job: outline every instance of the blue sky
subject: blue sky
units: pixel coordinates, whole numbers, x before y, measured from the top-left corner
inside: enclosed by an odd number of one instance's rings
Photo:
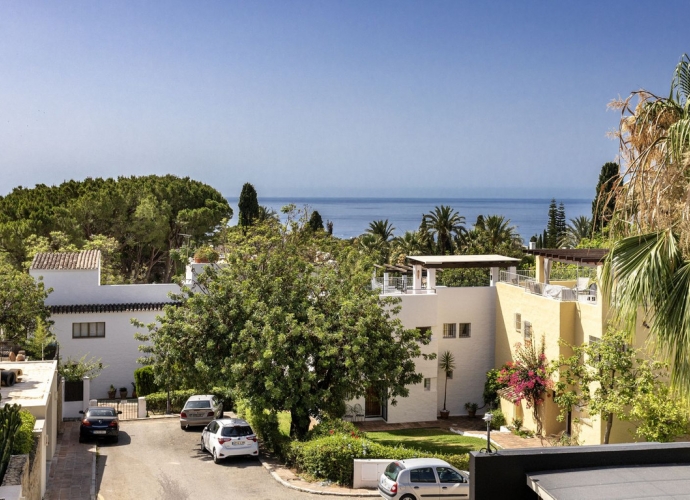
[[[592,197],[601,164],[616,158],[618,144],[605,135],[617,126],[619,113],[605,109],[609,100],[643,87],[666,97],[673,70],[682,53],[690,51],[686,2],[664,2],[663,9],[651,2],[414,2],[404,1],[90,2],[7,1],[0,2],[0,195],[17,185],[54,184],[70,178],[171,173],[206,181],[227,196],[237,196],[244,182],[253,182],[260,196],[508,197]]]

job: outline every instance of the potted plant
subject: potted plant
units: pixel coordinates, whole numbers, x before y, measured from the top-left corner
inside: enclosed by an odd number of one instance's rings
[[[196,263],[212,263],[217,262],[219,258],[219,254],[212,247],[208,246],[204,246],[197,249],[194,254],[194,259]]]
[[[136,384],[133,381],[131,384],[133,388],[131,397],[133,398],[137,398]]]
[[[446,407],[447,385],[447,381],[453,370],[455,369],[454,358],[453,354],[449,351],[446,351],[441,354],[439,361],[439,365],[440,369],[444,372],[445,376],[444,395],[444,399],[443,408],[440,412],[440,417],[443,419],[447,419],[449,416],[449,411]]]
[[[126,386],[125,388],[124,386],[119,388],[120,398],[122,399],[126,399],[128,390]]]
[[[476,412],[478,408],[478,404],[476,403],[470,402],[466,402],[464,406],[467,411],[470,418],[474,418],[476,414]]]
[[[114,399],[116,394],[116,388],[111,384],[109,389],[108,390],[108,398],[110,399]]]

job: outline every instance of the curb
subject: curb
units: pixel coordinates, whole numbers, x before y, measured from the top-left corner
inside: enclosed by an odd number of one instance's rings
[[[380,497],[379,493],[374,491],[370,493],[360,493],[328,491],[315,490],[294,485],[283,479],[274,471],[274,467],[260,458],[260,462],[264,468],[268,471],[273,478],[282,485],[288,488],[302,492],[318,495],[327,496],[361,497]]]
[[[92,456],[93,456],[92,460],[91,475],[90,496],[91,500],[96,500],[96,479],[97,463],[98,447],[99,446],[95,445],[91,450],[93,451]]]

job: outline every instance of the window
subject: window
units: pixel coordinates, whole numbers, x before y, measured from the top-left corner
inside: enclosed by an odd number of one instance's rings
[[[396,462],[391,462],[387,467],[384,473],[391,481],[396,481],[399,473],[405,468]]]
[[[531,322],[525,321],[524,324],[523,334],[524,336],[524,342],[526,346],[531,345],[532,337],[532,327]]]
[[[431,389],[431,378],[425,378],[424,381],[424,390],[426,391],[430,391]]]
[[[443,327],[443,338],[456,338],[456,329],[457,325],[454,323],[446,323]]]
[[[73,323],[73,338],[86,338],[105,337],[105,322],[85,322],[83,323]]]
[[[412,469],[410,472],[410,481],[414,483],[437,483],[432,467],[424,467],[422,468]]]
[[[453,379],[453,371],[448,371],[446,374],[447,379]]]
[[[464,483],[465,481],[462,475],[450,468],[444,467],[437,467],[436,469],[441,483]]]
[[[522,324],[521,313],[515,313],[514,316],[514,320],[515,328],[517,332],[521,332],[522,328]]]
[[[467,323],[460,323],[459,326],[459,330],[460,332],[459,337],[464,338],[469,338],[471,333],[471,324]]]
[[[422,326],[424,327],[417,327],[417,328],[420,332],[422,335],[426,335],[431,336],[431,327],[427,326]]]

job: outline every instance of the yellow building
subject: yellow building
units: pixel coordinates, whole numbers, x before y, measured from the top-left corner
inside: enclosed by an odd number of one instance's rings
[[[536,342],[540,346],[543,338],[547,361],[557,360],[560,355],[571,355],[570,349],[560,344],[559,338],[572,345],[579,345],[600,339],[607,328],[609,314],[607,302],[598,292],[598,280],[601,275],[602,261],[608,251],[601,249],[545,249],[527,251],[536,257],[536,270],[531,272],[501,273],[501,280],[497,283],[495,367],[499,368],[507,362],[514,360],[516,343]],[[586,408],[577,408],[560,423],[557,418],[561,410],[553,401],[554,391],[549,391],[540,411],[543,423],[543,434],[550,435],[568,431],[582,444],[600,444],[604,442],[605,423],[596,415],[589,415]],[[524,402],[516,406],[502,397],[501,407],[509,424],[515,418],[521,418],[526,429],[532,430],[536,428],[531,409],[527,409]],[[614,421],[610,443],[633,441],[628,422]],[[575,265],[575,276],[569,276],[565,279],[552,271],[553,262]],[[640,330],[636,347],[645,341],[646,334]]]

